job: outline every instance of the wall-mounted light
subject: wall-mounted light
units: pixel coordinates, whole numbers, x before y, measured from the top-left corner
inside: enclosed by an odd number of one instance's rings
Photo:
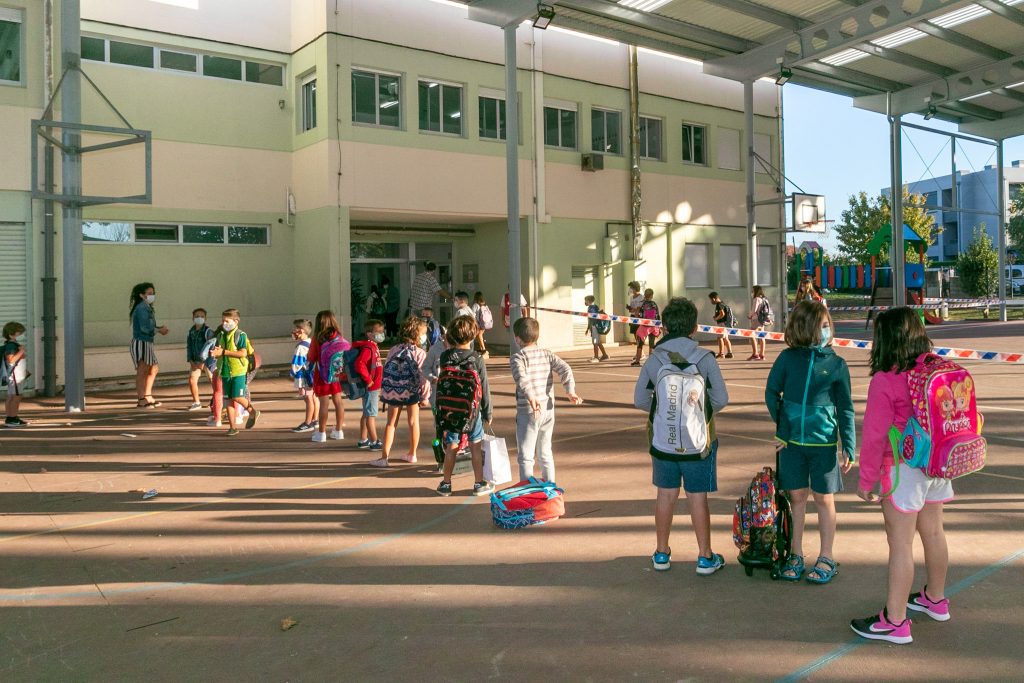
[[[283,99],[279,99],[278,101],[278,105],[280,109],[284,110],[286,105],[286,101]]]
[[[924,115],[924,120],[930,120],[938,113],[935,105],[929,103],[926,113]]]
[[[776,85],[783,86],[791,79],[793,74],[791,69],[787,68],[780,64],[780,70],[778,75],[775,81]]]
[[[533,27],[543,30],[547,28],[555,16],[555,11],[553,6],[542,3],[538,3],[537,8],[537,15],[533,22]]]

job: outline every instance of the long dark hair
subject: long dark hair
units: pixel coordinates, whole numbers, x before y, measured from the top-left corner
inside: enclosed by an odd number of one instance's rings
[[[323,310],[317,313],[315,321],[314,334],[315,339],[319,342],[323,342],[340,333],[340,326],[334,313],[330,310]]]
[[[129,315],[130,319],[138,304],[142,302],[142,297],[147,290],[154,287],[153,283],[149,282],[142,282],[137,284],[132,288]]]
[[[914,310],[906,307],[891,308],[879,314],[875,322],[872,349],[870,355],[870,374],[889,371],[901,372],[911,369],[920,354],[931,351],[932,344],[918,315]]]

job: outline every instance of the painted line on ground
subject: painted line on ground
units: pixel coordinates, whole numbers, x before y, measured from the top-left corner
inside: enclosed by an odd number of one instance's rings
[[[813,673],[863,646],[873,644],[870,640],[858,637],[838,647],[811,663],[783,677],[775,679],[775,683],[795,683],[804,679]],[[998,561],[972,574],[946,590],[946,596],[951,597],[964,590],[968,589],[1024,556],[1024,547]]]

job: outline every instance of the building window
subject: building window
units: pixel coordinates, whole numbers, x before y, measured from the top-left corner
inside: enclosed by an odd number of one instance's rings
[[[544,141],[546,146],[567,149],[577,149],[577,111],[554,106],[544,106]]]
[[[775,284],[775,275],[776,271],[775,262],[776,247],[772,245],[758,245],[757,278],[757,284],[765,286],[770,286]]]
[[[929,192],[924,194],[925,204],[923,204],[927,207],[932,208],[939,206],[938,201],[938,192]]]
[[[119,243],[193,245],[269,245],[269,226],[172,224],[162,223],[143,223],[96,221],[85,220],[82,227],[84,243]]]
[[[245,63],[245,81],[253,83],[258,83],[278,86],[283,85],[284,72],[283,67],[279,65],[247,61]]]
[[[132,227],[131,223],[116,222],[82,221],[83,242],[128,243],[132,242]]]
[[[211,55],[203,55],[203,72],[205,76],[209,76],[239,81],[242,80],[242,64],[241,60]]]
[[[191,73],[196,73],[198,69],[198,57],[194,54],[182,53],[172,51],[160,50],[160,68]]]
[[[95,61],[106,61],[106,40],[99,38],[84,36],[81,39],[81,53],[83,59]]]
[[[316,127],[317,123],[317,100],[316,93],[317,83],[315,75],[305,79],[301,85],[301,131],[309,131]]]
[[[154,65],[153,47],[145,45],[141,45],[110,40],[109,43],[109,59],[110,63],[120,64],[139,67],[152,68]]]
[[[684,288],[706,288],[710,287],[709,267],[710,245],[698,243],[687,243],[684,248],[683,254],[684,264]]]
[[[257,227],[251,226],[230,226],[227,228],[228,238],[228,243],[238,245],[263,245],[268,243],[268,234],[269,228],[262,226]]]
[[[663,159],[662,130],[662,120],[657,118],[642,116],[639,119],[639,132],[640,156],[644,159],[661,161]]]
[[[462,87],[433,81],[419,81],[418,89],[419,95],[419,129],[425,131],[440,132],[457,135],[462,135]]]
[[[399,128],[400,124],[400,76],[357,70],[352,71],[352,122]]]
[[[140,223],[135,225],[134,230],[134,242],[144,242],[179,243],[179,228],[175,225],[167,225],[145,224]]]
[[[224,226],[184,225],[182,229],[182,242],[188,244],[224,244]]]
[[[481,96],[479,100],[479,136],[483,139],[505,140],[507,135],[506,122],[506,104],[504,99]]]
[[[601,153],[622,154],[621,135],[621,112],[598,109],[592,109],[591,119],[592,129],[592,151]]]
[[[22,13],[18,10],[0,7],[0,83],[15,84],[21,84],[22,40]]]
[[[719,287],[743,287],[742,269],[742,257],[743,249],[741,245],[732,245],[724,244],[719,246],[718,253]]]
[[[683,123],[682,126],[682,157],[684,162],[697,165],[704,165],[707,163],[706,158],[706,126]]]

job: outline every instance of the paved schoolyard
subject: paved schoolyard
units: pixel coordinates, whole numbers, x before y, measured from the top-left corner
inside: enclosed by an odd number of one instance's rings
[[[846,477],[847,492],[839,497],[838,578],[828,587],[772,583],[763,571],[748,579],[737,565],[730,534],[732,506],[757,468],[772,461],[771,426],[762,402],[764,380],[779,346],[770,343],[768,363],[746,363],[746,346],[736,343],[738,359],[723,363],[732,401],[720,419],[719,492],[712,497],[713,543],[729,564],[712,578],[693,574],[694,546],[684,503],[677,518],[672,571],[654,574],[648,558],[654,547],[649,458],[644,454],[643,415],[630,407],[634,377],[625,347],[608,363],[592,367],[581,353],[564,354],[574,366],[584,407],[559,404],[556,449],[559,483],[567,489],[567,517],[544,527],[509,533],[492,528],[486,499],[467,496],[471,475],[456,476],[454,497],[438,498],[428,442],[420,448],[422,464],[381,471],[364,466],[368,454],[354,448],[357,411],[348,410],[346,440],[319,446],[287,430],[300,420],[285,379],[259,380],[253,390],[266,412],[260,426],[234,440],[201,425],[206,415],[185,412],[182,386],[158,391],[165,407],[150,412],[133,409],[130,393],[91,395],[87,414],[71,417],[33,401],[25,406],[31,429],[0,432],[0,681],[31,681],[636,680],[864,680],[1019,680],[1021,663],[1024,482],[1024,366],[971,363],[991,445],[986,471],[957,482],[958,499],[947,507],[954,619],[945,625],[917,619],[911,647],[858,642],[846,622],[880,608],[885,597],[886,547],[879,509],[854,497],[856,471]],[[944,345],[1020,351],[1024,323],[929,328]],[[489,366],[496,405],[495,430],[514,446],[512,386],[504,359],[493,358]],[[866,352],[846,350],[861,414],[867,385]],[[814,556],[818,539],[811,514],[807,553]],[[160,495],[144,502],[141,492],[154,487]],[[298,622],[288,631],[280,629],[285,618]]]

